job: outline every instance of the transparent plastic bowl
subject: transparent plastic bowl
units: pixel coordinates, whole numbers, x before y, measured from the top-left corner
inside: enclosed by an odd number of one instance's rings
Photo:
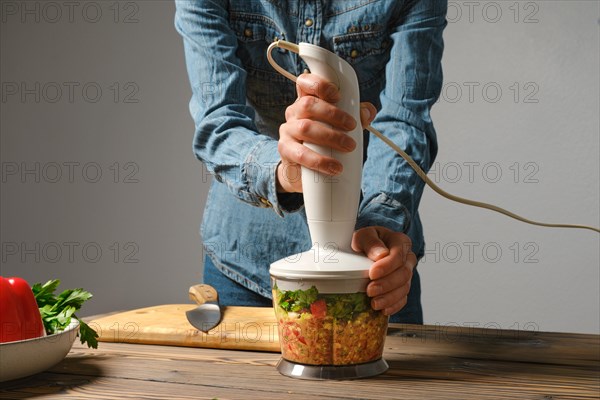
[[[309,281],[277,278],[272,276],[273,302],[278,324],[281,351],[283,359],[300,364],[322,366],[344,366],[368,363],[382,358],[388,323],[388,317],[381,312],[371,309],[370,299],[364,292],[369,279]]]

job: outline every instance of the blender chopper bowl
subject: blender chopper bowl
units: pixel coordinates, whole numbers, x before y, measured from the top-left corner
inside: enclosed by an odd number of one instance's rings
[[[311,268],[312,261],[301,270],[298,266],[314,255],[314,248],[309,251],[295,256],[296,263],[289,263],[289,258],[271,264],[271,275],[273,291],[273,303],[277,320],[282,357],[277,366],[278,371],[283,375],[304,379],[349,379],[364,378],[384,373],[389,367],[382,357],[389,318],[381,312],[371,309],[370,299],[366,294],[366,287],[369,281],[367,269],[362,268],[371,261],[362,256],[341,252],[332,257],[356,260],[353,268],[341,267],[338,262]]]

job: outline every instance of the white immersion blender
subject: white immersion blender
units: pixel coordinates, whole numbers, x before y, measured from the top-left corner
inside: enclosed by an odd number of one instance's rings
[[[364,255],[353,252],[351,242],[355,226],[360,197],[363,159],[363,129],[360,123],[360,98],[357,76],[351,65],[333,53],[315,45],[305,43],[295,44],[279,40],[270,45],[267,54],[269,61],[278,72],[295,82],[297,78],[282,68],[273,60],[271,52],[276,46],[296,53],[305,61],[311,72],[333,83],[338,87],[341,100],[335,105],[355,118],[358,126],[348,134],[356,143],[356,148],[350,152],[339,152],[327,147],[304,143],[309,148],[321,154],[337,159],[343,166],[343,172],[339,176],[331,177],[302,166],[302,181],[304,202],[310,234],[314,246],[308,251],[281,259],[271,264],[270,272],[274,288],[274,306],[278,312],[276,293],[288,293],[289,297],[299,290],[317,289],[319,296],[327,297],[328,307],[337,306],[353,296],[364,296],[367,302],[366,287],[369,282],[369,269],[373,262]],[[329,325],[310,325],[306,320],[311,320],[312,305],[297,312],[284,313],[283,319],[278,314],[282,357],[277,367],[282,374],[303,379],[351,379],[377,375],[387,370],[388,366],[381,356],[387,327],[387,317],[369,307],[366,313],[379,313],[376,318],[385,325],[360,321],[334,322],[333,334],[328,336]],[[379,356],[371,356],[366,363],[359,357],[347,356],[353,351],[364,351],[371,346],[380,347]],[[331,342],[333,355],[330,359],[325,349],[321,354],[314,347],[321,345],[309,343],[313,336]],[[363,325],[365,338],[360,339],[348,330],[348,337],[343,339],[344,328],[353,323]],[[346,348],[344,357],[339,349],[348,344],[343,341],[351,342],[355,349]],[[322,329],[322,332],[309,332],[310,329]],[[294,341],[295,336],[299,336],[301,341]],[[286,349],[286,345],[297,348]]]
[[[369,269],[372,263],[367,257],[354,253],[351,248],[351,240],[355,225],[361,187],[363,144],[362,128],[360,122],[359,89],[355,71],[347,62],[328,50],[306,43],[295,44],[278,40],[269,46],[267,56],[270,63],[278,72],[295,82],[296,77],[279,66],[272,58],[272,49],[279,47],[299,54],[313,73],[326,79],[339,87],[341,99],[337,106],[354,117],[359,125],[348,134],[356,141],[357,147],[350,153],[338,152],[326,147],[305,143],[312,150],[337,159],[344,166],[342,174],[333,178],[303,167],[302,182],[306,213],[313,246],[310,250],[273,262],[270,270],[273,286],[273,302],[277,318],[282,356],[277,368],[284,375],[306,379],[348,379],[372,376],[386,371],[388,367],[382,356],[388,318],[370,308],[366,287],[369,282]],[[371,126],[367,129],[400,155],[429,187],[442,196],[456,202],[497,212],[525,223],[544,227],[585,229],[600,233],[600,228],[581,224],[548,223],[531,220],[494,205],[461,197],[448,193],[436,185],[416,163],[398,146]]]

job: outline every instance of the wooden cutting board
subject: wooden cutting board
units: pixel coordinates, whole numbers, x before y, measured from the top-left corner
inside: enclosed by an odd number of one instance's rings
[[[193,327],[187,320],[185,312],[197,306],[193,304],[169,304],[155,306],[118,313],[92,320],[88,324],[99,333],[99,341],[183,346],[280,352],[276,319],[272,308],[266,307],[222,307],[223,317],[221,323],[207,333],[202,332]]]

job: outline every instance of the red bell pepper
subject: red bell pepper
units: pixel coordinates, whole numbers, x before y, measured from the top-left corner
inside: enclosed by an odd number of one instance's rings
[[[31,288],[24,279],[16,277],[5,278],[0,276],[0,343],[9,342],[40,337],[45,335],[45,330],[37,303]]]

